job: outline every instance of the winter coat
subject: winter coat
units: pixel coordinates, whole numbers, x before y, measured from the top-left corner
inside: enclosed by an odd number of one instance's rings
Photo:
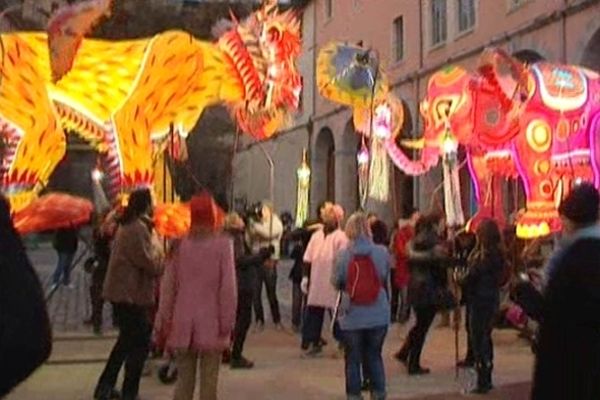
[[[336,262],[336,267],[333,274],[332,281],[337,290],[342,291],[341,303],[339,309],[339,319],[340,325],[343,330],[353,330],[368,329],[388,326],[390,321],[390,305],[385,288],[385,284],[389,278],[391,267],[391,258],[387,250],[384,246],[374,244],[372,240],[366,237],[362,236],[349,243],[348,247],[340,252]],[[348,274],[348,268],[354,254],[361,255],[369,255],[374,264],[382,284],[378,298],[372,305],[357,305],[351,303],[349,295],[345,291]]]
[[[345,233],[341,230],[337,229],[325,235],[324,229],[320,229],[313,234],[304,254],[304,262],[310,264],[310,275],[309,288],[307,300],[307,305],[328,308],[334,308],[336,303],[337,295],[337,291],[331,282],[332,273],[334,269],[335,259],[339,252],[347,246],[348,240]]]
[[[229,348],[230,338],[235,323],[237,302],[236,279],[233,242],[227,234],[201,237],[189,237],[183,240],[173,256],[162,281],[158,312],[156,319],[155,333],[159,343],[165,342],[167,349],[174,350],[211,351],[222,351]]]
[[[395,270],[393,276],[395,280],[391,283],[397,288],[403,288],[407,286],[410,280],[410,272],[408,262],[408,245],[414,236],[414,227],[407,225],[398,230],[394,236],[393,241],[393,250],[395,261]]]
[[[314,230],[310,230],[309,228],[300,228],[290,232],[290,239],[297,241],[297,243],[292,250],[290,257],[294,262],[288,278],[295,284],[300,284],[302,280],[304,264],[303,258],[305,250],[307,247]]]
[[[270,246],[274,246],[274,252],[271,258],[274,260],[279,260],[280,256],[280,244],[283,233],[283,225],[279,217],[273,213],[271,220],[262,220],[251,225],[249,231],[252,241],[252,249],[256,254],[262,248],[267,248]]]
[[[532,395],[531,400],[595,400],[600,399],[600,228],[594,227],[585,232],[581,232],[576,239],[560,250],[552,257],[547,285],[540,299],[541,314]]]
[[[418,307],[439,305],[438,293],[446,287],[446,268],[448,260],[438,244],[438,239],[434,232],[425,232],[416,236],[414,240],[409,244],[409,251],[408,255],[409,259],[410,277],[408,292],[409,303],[413,306]]]
[[[103,290],[103,296],[105,300],[115,303],[123,303],[144,306],[153,306],[155,298],[155,289],[157,278],[161,276],[163,271],[162,253],[157,239],[153,231],[143,219],[139,218],[132,222],[119,226],[114,240]]]
[[[468,271],[462,283],[463,293],[467,302],[476,303],[484,302],[493,303],[498,303],[500,295],[500,288],[506,261],[500,253],[490,253],[480,256],[471,257],[469,264]]]
[[[254,291],[256,275],[256,269],[263,264],[268,255],[260,254],[253,254],[248,247],[244,239],[244,232],[239,230],[227,230],[233,241],[234,255],[238,292],[242,292],[250,293]]]
[[[8,207],[7,201],[0,196],[0,361],[0,398],[2,398],[47,360],[51,352],[52,346],[51,324],[48,317],[44,295],[37,273],[32,266],[20,237],[14,228]]]

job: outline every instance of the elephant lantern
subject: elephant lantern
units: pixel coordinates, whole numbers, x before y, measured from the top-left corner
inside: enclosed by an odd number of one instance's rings
[[[394,163],[408,174],[423,174],[436,165],[444,150],[445,144],[454,142],[464,148],[479,210],[472,220],[473,227],[483,218],[492,216],[500,220],[504,220],[501,196],[497,196],[500,180],[493,177],[519,178],[523,184],[526,197],[525,210],[517,218],[517,235],[522,238],[532,238],[546,235],[561,229],[557,206],[573,185],[586,180],[600,187],[600,163],[598,141],[600,130],[600,79],[597,73],[581,67],[542,62],[526,65],[497,49],[488,49],[482,54],[477,70],[471,73],[459,67],[451,66],[434,74],[429,81],[426,97],[419,108],[425,123],[423,138],[405,144],[421,148],[421,159],[411,161],[392,141],[388,142],[388,152]]]

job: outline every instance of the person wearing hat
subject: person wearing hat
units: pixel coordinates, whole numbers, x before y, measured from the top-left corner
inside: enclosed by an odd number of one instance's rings
[[[157,341],[164,344],[166,350],[175,354],[178,374],[174,400],[185,400],[193,398],[196,382],[196,371],[200,365],[200,399],[213,400],[217,398],[218,377],[222,353],[229,348],[236,317],[237,296],[233,241],[227,234],[221,232],[219,209],[210,195],[203,193],[192,198],[190,206],[191,210],[191,225],[189,235],[182,240],[174,251],[162,282],[158,311],[156,316],[154,334]]]
[[[560,205],[559,212],[563,227],[563,235],[559,247],[552,256],[546,269],[546,279],[541,293],[529,301],[533,308],[532,313],[540,322],[531,400],[565,400],[572,399],[585,400],[600,399],[600,228],[598,224],[600,200],[599,193],[593,185],[585,183],[575,187]]]
[[[152,327],[149,315],[154,303],[155,283],[157,278],[162,275],[164,265],[162,250],[154,232],[150,216],[152,212],[152,197],[149,189],[140,189],[131,193],[126,207],[118,223],[103,289],[103,298],[112,303],[115,317],[119,330],[119,335],[95,389],[94,400],[108,400],[117,394],[114,388],[121,366],[125,367],[122,395],[122,400],[133,400],[137,399],[141,377],[150,346]]]

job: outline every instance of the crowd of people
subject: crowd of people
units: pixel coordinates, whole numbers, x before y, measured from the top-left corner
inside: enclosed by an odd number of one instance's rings
[[[127,206],[103,213],[94,231],[96,260],[91,289],[93,306],[91,322],[96,330],[101,330],[103,301],[111,302],[119,335],[93,393],[96,400],[137,400],[144,365],[151,350],[164,352],[174,359],[178,370],[174,399],[192,399],[200,373],[200,399],[216,400],[220,365],[227,361],[232,369],[251,369],[255,363],[244,356],[244,344],[254,316],[256,331],[264,330],[265,317],[261,299],[264,285],[275,329],[284,330],[277,291],[278,264],[283,248],[291,244],[292,330],[300,334],[301,358],[318,358],[327,344],[324,326],[328,320],[339,352],[344,355],[347,399],[362,399],[365,390],[376,400],[387,398],[386,379],[382,350],[391,323],[413,323],[401,347],[393,356],[406,366],[408,375],[424,375],[431,371],[420,362],[427,335],[437,314],[453,311],[455,323],[460,323],[459,307],[464,304],[468,346],[467,354],[458,366],[474,368],[478,376],[473,393],[484,394],[493,389],[492,376],[494,357],[492,333],[508,290],[512,303],[539,325],[535,340],[536,361],[532,399],[600,399],[600,270],[596,255],[600,238],[598,223],[599,194],[593,186],[585,184],[575,187],[559,208],[564,230],[546,269],[515,265],[515,257],[509,257],[510,234],[491,218],[481,221],[473,234],[445,226],[443,215],[409,212],[391,229],[375,215],[357,211],[346,219],[342,207],[327,201],[318,207],[318,217],[295,230],[286,229],[268,201],[250,215],[232,212],[223,217],[213,198],[205,192],[191,198],[191,229],[185,238],[165,244],[159,241],[152,224],[152,194],[146,189],[131,193]],[[32,299],[43,299],[19,238],[11,224],[6,200],[0,214],[0,231],[13,241],[0,240],[3,277],[14,264],[22,264],[30,282]],[[16,372],[3,374],[0,387],[5,393],[38,366],[49,353],[49,330],[45,308],[25,314],[46,333],[29,362]],[[10,355],[9,343],[18,341],[13,332],[5,328],[6,322],[16,324],[4,310],[0,317],[0,354]],[[69,285],[67,263],[73,244],[62,246],[54,281]],[[115,386],[121,368],[125,373],[121,392]],[[8,300],[0,290],[2,311]]]

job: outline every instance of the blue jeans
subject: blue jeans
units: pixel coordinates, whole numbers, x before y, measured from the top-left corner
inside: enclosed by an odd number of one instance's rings
[[[66,285],[70,284],[70,275],[72,264],[74,259],[75,253],[67,253],[59,252],[57,265],[53,275],[52,284],[59,284],[62,277],[62,283]]]
[[[343,331],[345,347],[345,353],[346,395],[350,398],[361,398],[361,366],[364,362],[370,378],[372,394],[374,399],[381,400],[386,399],[386,382],[384,366],[382,355],[382,348],[387,332],[387,326],[377,327],[377,328]]]

